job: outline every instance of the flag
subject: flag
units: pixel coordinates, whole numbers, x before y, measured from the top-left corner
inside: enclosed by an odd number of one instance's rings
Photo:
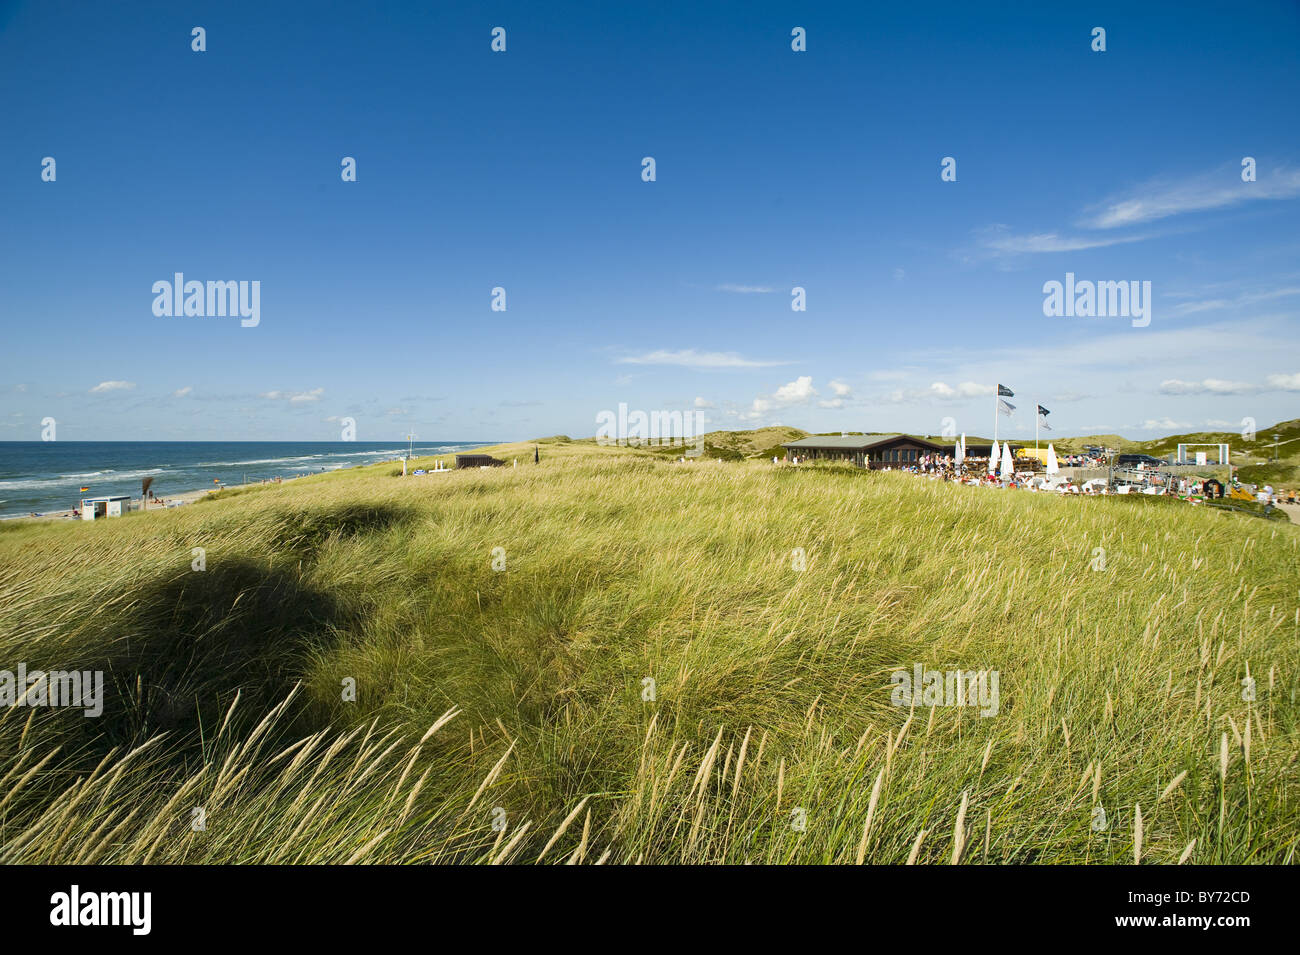
[[[1050,414],[1049,410],[1044,408],[1040,403],[1038,406],[1038,414],[1045,417]]]
[[[997,393],[999,397],[1013,397],[1015,392],[999,383],[997,386]]]
[[[87,486],[80,488],[80,492],[87,492],[90,488]]]
[[[999,399],[998,402],[997,412],[1007,416],[1011,416],[1016,407],[1005,400]]]
[[[1039,426],[1044,430],[1053,430],[1049,424],[1044,420],[1040,418],[1039,422]]]

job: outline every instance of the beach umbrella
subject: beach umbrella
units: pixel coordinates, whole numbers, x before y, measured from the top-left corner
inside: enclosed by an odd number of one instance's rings
[[[1049,476],[1057,474],[1060,470],[1053,444],[1049,443],[1049,448],[1047,449],[1046,472]]]
[[[1008,442],[1003,442],[1002,455],[1000,469],[1000,474],[1003,478],[1007,478],[1011,477],[1014,471],[1014,466]]]
[[[960,467],[964,462],[965,453],[964,452],[964,433],[956,444],[954,456],[954,461],[956,466]]]
[[[992,445],[988,461],[988,473],[991,475],[996,473],[998,465],[999,453],[997,442],[995,440]]]

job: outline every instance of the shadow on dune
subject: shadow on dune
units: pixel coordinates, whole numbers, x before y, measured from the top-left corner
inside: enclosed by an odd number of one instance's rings
[[[245,559],[229,560],[209,551],[206,569],[151,581],[131,594],[130,610],[113,622],[107,631],[87,642],[105,651],[82,667],[104,670],[104,711],[99,718],[79,721],[86,751],[101,755],[112,747],[137,745],[161,732],[169,735],[163,749],[170,757],[189,758],[216,735],[236,695],[240,698],[232,721],[236,737],[249,729],[285,698],[304,674],[308,662],[358,624],[360,611],[339,597],[306,584],[299,565],[284,560],[274,567]],[[378,506],[350,505],[329,510],[280,514],[271,541],[280,555],[310,561],[325,541],[379,531],[408,519],[406,510]],[[294,737],[320,730],[327,715],[299,699],[277,722],[276,733]]]
[[[104,670],[104,709],[100,718],[82,720],[88,749],[102,753],[115,746],[134,746],[161,732],[170,736],[163,749],[177,757],[196,752],[203,737],[213,738],[238,693],[237,728],[260,719],[287,695],[302,674],[304,655],[329,644],[344,615],[332,596],[304,586],[297,574],[246,562],[217,563],[206,570],[148,585],[139,594],[133,610],[101,639],[109,652],[92,666]],[[279,730],[308,730],[301,707],[281,721]]]
[[[344,539],[370,533],[379,532],[412,520],[417,516],[414,509],[386,504],[353,503],[326,509],[283,510],[276,515],[274,528],[270,533],[270,543],[276,550],[290,552],[310,558],[329,539]]]

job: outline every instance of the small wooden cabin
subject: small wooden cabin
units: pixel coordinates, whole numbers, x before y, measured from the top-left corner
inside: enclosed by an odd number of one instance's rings
[[[455,455],[456,468],[495,467],[504,465],[504,461],[485,454],[466,453]]]

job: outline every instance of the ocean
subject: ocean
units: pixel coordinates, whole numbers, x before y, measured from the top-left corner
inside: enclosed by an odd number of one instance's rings
[[[214,480],[230,486],[278,477],[287,478],[399,458],[408,450],[404,442],[112,442],[37,441],[31,442],[0,442],[0,518],[70,510],[84,497],[118,494],[140,498],[142,478],[153,477],[152,491],[160,498],[215,487]],[[490,442],[420,442],[414,445],[415,455],[447,453],[482,446]]]

